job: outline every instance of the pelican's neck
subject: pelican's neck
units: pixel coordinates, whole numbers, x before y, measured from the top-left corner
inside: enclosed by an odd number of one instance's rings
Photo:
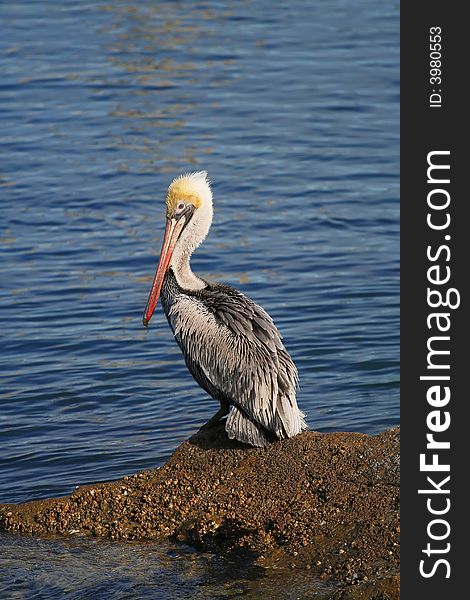
[[[169,187],[169,198],[176,193],[180,194],[180,199],[184,202],[188,195],[193,205],[193,215],[183,230],[174,249],[170,264],[180,287],[187,290],[201,290],[207,285],[203,280],[193,273],[190,267],[190,259],[193,252],[204,240],[210,228],[213,214],[212,201],[212,194],[206,172],[202,171],[177,178]]]
[[[170,264],[172,268],[179,286],[188,290],[199,290],[204,288],[207,284],[203,280],[193,273],[190,267],[190,259],[194,251],[204,240],[210,228],[212,219],[212,205],[206,202],[206,205],[196,213],[183,231],[175,247]]]
[[[190,263],[191,252],[178,251],[178,247],[176,247],[171,261],[171,266],[179,286],[186,290],[199,290],[205,288],[207,284],[191,270]]]

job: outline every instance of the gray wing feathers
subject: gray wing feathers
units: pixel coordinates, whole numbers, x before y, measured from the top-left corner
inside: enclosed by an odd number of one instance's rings
[[[267,446],[270,442],[265,432],[239,411],[236,407],[232,406],[231,411],[227,419],[226,426],[226,430],[230,439],[236,439],[244,443],[260,447]]]
[[[175,336],[183,350],[189,369],[192,362],[198,365],[213,386],[251,417],[254,422],[250,421],[245,415],[234,407],[228,418],[226,428],[230,436],[253,445],[264,445],[269,441],[257,423],[280,438],[291,437],[307,427],[296,402],[297,368],[282,344],[281,337],[271,318],[263,309],[239,292],[234,290],[224,302],[222,293],[217,295],[217,300],[209,298],[214,305],[205,297],[203,301],[181,294],[171,307],[169,317]]]

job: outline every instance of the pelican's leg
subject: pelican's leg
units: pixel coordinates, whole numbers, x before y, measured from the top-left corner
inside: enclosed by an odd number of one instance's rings
[[[210,427],[214,425],[230,412],[230,404],[224,400],[220,400],[220,409],[200,428],[202,429]]]

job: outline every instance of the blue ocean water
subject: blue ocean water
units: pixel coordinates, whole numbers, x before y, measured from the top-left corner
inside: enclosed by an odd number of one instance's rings
[[[0,284],[0,502],[14,502],[69,493],[76,485],[115,478],[162,464],[175,448],[214,413],[217,406],[190,377],[160,308],[147,331],[140,325],[164,230],[164,194],[171,179],[182,172],[206,169],[213,183],[215,213],[212,231],[192,260],[193,269],[204,277],[236,286],[262,305],[273,317],[300,372],[299,404],[306,413],[309,426],[320,431],[351,430],[374,433],[397,424],[399,417],[399,103],[398,3],[294,0],[288,3],[258,2],[124,0],[76,3],[26,0],[19,3],[0,3],[0,82]],[[12,557],[27,543],[5,535],[1,541]]]

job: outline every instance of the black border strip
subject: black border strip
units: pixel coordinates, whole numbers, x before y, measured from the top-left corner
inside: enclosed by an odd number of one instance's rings
[[[401,596],[402,600],[457,598],[465,596],[468,551],[464,546],[469,528],[466,520],[468,464],[470,435],[467,431],[466,407],[470,399],[464,384],[466,370],[470,370],[467,342],[468,322],[468,288],[470,253],[467,242],[470,233],[465,216],[470,200],[468,191],[464,190],[464,181],[470,171],[465,163],[469,153],[463,142],[470,133],[470,120],[464,108],[469,68],[468,34],[463,34],[467,26],[461,3],[428,1],[424,3],[401,3],[401,351],[402,517]],[[440,27],[440,80],[430,81],[431,74],[431,37]],[[449,304],[457,304],[457,291],[461,301],[458,308],[430,307],[427,288],[439,290],[445,300],[447,290],[454,288]],[[429,427],[443,427],[449,417],[451,425],[441,432],[435,432],[433,439],[450,442],[450,449],[426,449],[426,435],[433,432]],[[433,460],[450,465],[450,472],[420,470],[420,456],[424,452],[427,465]],[[433,169],[427,177],[428,161],[451,165],[449,170]],[[449,380],[420,380],[420,376],[450,376]],[[451,220],[445,229],[434,229],[426,222],[431,212],[431,223],[439,226]],[[451,200],[445,209],[432,209],[427,202],[446,205],[448,196]],[[429,354],[428,342],[432,349],[450,350],[449,354]],[[427,319],[432,312],[446,313],[448,317]],[[430,283],[429,278],[444,280],[450,272],[448,283]],[[449,388],[450,400],[444,403],[445,387]],[[441,339],[429,340],[433,336],[448,336],[449,340]],[[430,301],[439,304],[439,296],[434,294]],[[443,329],[450,323],[447,333],[438,329],[438,322]],[[418,489],[429,490],[420,495]],[[439,364],[450,368],[435,368]],[[428,390],[437,385],[433,393]]]

